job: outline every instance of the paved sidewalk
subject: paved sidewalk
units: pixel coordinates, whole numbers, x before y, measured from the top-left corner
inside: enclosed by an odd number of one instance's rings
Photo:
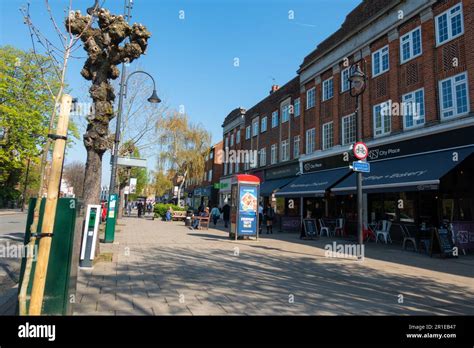
[[[115,244],[101,244],[101,253],[114,252],[113,261],[97,263],[93,270],[81,270],[79,274],[75,314],[80,315],[357,315],[427,315],[431,314],[452,315],[474,314],[474,257],[470,256],[451,259],[431,258],[411,252],[401,251],[399,247],[371,244],[367,246],[364,261],[325,257],[324,246],[332,241],[326,238],[315,241],[301,241],[296,234],[277,233],[263,236],[259,241],[230,241],[223,229],[191,230],[183,226],[182,222],[166,222],[132,218],[122,218]]]

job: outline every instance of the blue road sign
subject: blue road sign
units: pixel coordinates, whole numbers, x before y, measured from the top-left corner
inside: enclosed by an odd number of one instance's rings
[[[352,167],[353,171],[358,172],[370,173],[370,165],[368,162],[356,161],[354,163],[353,161]]]

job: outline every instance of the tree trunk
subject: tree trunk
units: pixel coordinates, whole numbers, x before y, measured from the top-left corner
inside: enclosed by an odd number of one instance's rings
[[[100,204],[101,181],[102,163],[102,154],[96,152],[92,149],[87,150],[87,157],[85,173],[84,190],[84,203],[86,208],[90,204]]]

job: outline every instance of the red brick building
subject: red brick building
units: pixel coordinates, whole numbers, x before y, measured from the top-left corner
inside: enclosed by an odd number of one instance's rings
[[[290,150],[289,162],[299,157],[299,170],[302,174],[283,187],[276,189],[277,207],[281,215],[297,218],[344,217],[349,231],[356,220],[355,177],[349,169],[352,159],[351,146],[356,140],[355,98],[350,95],[348,77],[354,63],[359,63],[367,76],[366,89],[361,97],[359,114],[362,119],[362,139],[369,147],[369,160],[372,168],[370,174],[364,174],[364,218],[366,222],[381,219],[390,219],[395,224],[401,223],[438,225],[442,219],[472,223],[474,211],[473,189],[466,178],[474,177],[473,162],[474,129],[474,3],[470,0],[409,0],[365,0],[349,14],[340,29],[318,45],[316,49],[303,59],[296,78],[248,110],[245,116],[245,128],[250,130],[251,136],[242,143],[246,149],[260,150],[267,147],[267,167],[278,166],[287,161],[287,143],[282,143],[289,138],[290,148],[294,149],[295,137],[300,136],[298,157]],[[281,114],[286,100],[296,109],[295,101],[300,101],[300,115],[291,115],[288,121],[278,125],[263,135],[255,136],[253,131],[257,118],[261,128],[261,118],[276,110]],[[277,163],[271,164],[271,145],[278,156]],[[261,168],[247,168],[254,172]]]
[[[223,141],[220,141],[212,146],[205,158],[205,163],[204,174],[201,182],[190,190],[188,194],[191,198],[189,203],[193,208],[197,209],[201,203],[211,207],[216,204],[219,205],[219,191],[215,184],[218,184],[223,174],[223,162],[221,154],[223,150]]]

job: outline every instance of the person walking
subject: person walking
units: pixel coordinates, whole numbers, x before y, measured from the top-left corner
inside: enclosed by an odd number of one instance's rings
[[[140,200],[137,205],[138,214],[138,218],[141,218],[143,210],[144,207],[142,202]]]
[[[212,209],[211,211],[211,215],[213,222],[214,226],[216,226],[216,225],[221,213],[216,204]]]
[[[225,224],[225,228],[228,228],[228,226],[230,218],[230,207],[227,202],[226,202],[222,209],[224,224]]]
[[[262,227],[264,216],[263,212],[264,213],[263,205],[261,202],[258,207],[259,223],[259,234],[263,233],[262,232]]]
[[[270,203],[268,203],[267,208],[265,212],[266,228],[267,231],[266,234],[273,234],[272,225],[273,225],[273,221],[275,216],[275,212],[273,208]]]

